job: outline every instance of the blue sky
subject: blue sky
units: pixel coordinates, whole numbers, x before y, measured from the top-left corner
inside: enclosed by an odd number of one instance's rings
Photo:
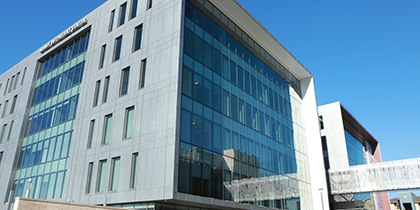
[[[420,157],[417,148],[420,144],[420,138],[417,132],[420,128],[420,112],[419,108],[420,98],[418,91],[420,75],[420,1],[412,0],[399,1],[391,0],[268,0],[259,1],[253,0],[238,0],[314,75],[318,105],[337,101],[341,101],[348,111],[379,141],[384,161]],[[0,8],[1,29],[0,74],[7,70],[104,2],[104,0],[89,0],[55,1],[51,0],[35,1],[23,0],[18,2],[14,1],[3,1]]]

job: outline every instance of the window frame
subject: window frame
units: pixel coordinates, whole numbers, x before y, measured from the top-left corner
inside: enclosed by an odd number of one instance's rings
[[[132,0],[131,3],[130,13],[130,17],[129,20],[130,20],[136,17],[137,16],[138,4],[138,0]]]
[[[104,119],[104,123],[102,137],[101,144],[104,145],[109,145],[110,135],[111,137],[112,125],[112,120],[113,114],[111,113],[112,114],[105,115]],[[109,137],[107,134],[107,130],[108,124],[109,123],[110,123],[109,130],[110,128],[109,133]],[[111,121],[109,122],[108,121],[109,117]],[[105,141],[106,140],[108,141]]]
[[[97,82],[96,80],[95,87],[93,102],[93,107],[96,107],[98,105],[99,97],[100,88],[101,80],[98,80]]]
[[[127,6],[127,2],[124,3],[120,5],[119,13],[120,13],[118,21],[118,26],[116,27],[119,27],[125,24],[125,19],[127,15],[126,14]]]
[[[120,60],[121,56],[122,41],[123,35],[121,35],[115,39],[114,48],[113,58],[113,62],[115,62],[119,60]],[[117,50],[118,52],[118,60],[117,57]]]
[[[27,67],[25,67],[22,75],[21,84],[20,84],[22,87],[24,80],[25,76]]]
[[[95,119],[93,119],[90,121],[89,128],[88,139],[87,143],[87,147],[88,149],[92,147],[93,133],[94,133],[95,125]]]
[[[141,61],[140,71],[139,80],[139,85],[138,89],[140,90],[140,89],[144,88],[145,84],[145,77],[147,65],[147,60],[146,58]]]
[[[4,105],[3,110],[2,117],[0,118],[4,118],[6,114],[9,100],[6,100]]]
[[[134,114],[135,108],[136,107],[132,106],[125,109],[124,125],[123,130],[123,139],[128,139],[132,138],[133,134]],[[131,136],[127,137],[127,133],[129,126],[131,126]],[[131,123],[130,123],[129,122],[129,112],[132,111]],[[128,125],[130,124],[132,125]]]
[[[4,137],[7,127],[7,123],[3,125],[2,128],[0,135],[0,144],[3,143]]]
[[[110,174],[109,178],[109,182],[108,191],[117,191],[118,187],[119,178],[119,174],[121,161],[121,157],[119,156],[117,157],[113,157],[111,160]],[[116,168],[116,162],[118,159],[118,168]],[[114,177],[117,176],[116,178]],[[114,180],[115,179],[117,180]]]
[[[104,88],[103,94],[102,103],[106,103],[108,99],[109,86],[110,76],[111,75],[109,75],[105,77]]]
[[[9,130],[6,141],[9,141],[12,131],[14,121],[11,121],[9,128]]]
[[[86,183],[85,194],[90,194],[91,189],[91,185],[93,173],[94,162],[90,162],[88,166],[88,170]]]
[[[115,17],[115,10],[116,9],[112,10],[110,16],[110,20],[108,30],[108,32],[111,32],[113,29],[113,25]]]
[[[135,52],[141,49],[142,35],[143,27],[143,23],[135,27],[134,34],[133,44],[133,48],[132,51]],[[137,43],[139,40],[139,45],[137,49]],[[139,31],[140,29],[140,37],[138,37]]]
[[[16,107],[17,96],[19,95],[15,95],[12,100],[11,108],[10,109],[9,114],[13,114],[14,113],[15,105]]]
[[[147,4],[146,8],[148,8],[145,10],[148,10],[152,8],[153,0],[147,0]]]
[[[97,69],[102,69],[104,66],[105,58],[106,48],[106,44],[104,44],[103,46],[102,44],[101,51],[99,64],[99,68]]]
[[[121,78],[120,82],[119,97],[124,96],[128,94],[129,83],[130,73],[130,67],[127,67],[121,70]],[[127,79],[126,83],[125,84],[125,79]],[[125,92],[122,91],[126,90],[125,91]]]
[[[98,171],[97,176],[96,187],[95,191],[98,193],[103,193],[105,191],[106,175],[107,159],[102,159],[104,160],[100,160],[98,166]],[[103,180],[103,188],[102,190],[100,189],[100,185],[102,182]],[[103,170],[104,166],[106,168]],[[104,177],[103,178],[103,179],[100,178]]]
[[[138,162],[138,152],[132,154],[131,170],[130,177],[130,189],[134,189],[136,188],[137,178]]]

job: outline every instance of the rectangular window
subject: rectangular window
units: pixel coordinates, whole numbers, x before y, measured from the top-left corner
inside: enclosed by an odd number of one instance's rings
[[[109,30],[107,31],[111,32],[113,28],[114,17],[115,15],[115,10],[112,10],[110,15]]]
[[[133,125],[134,111],[134,107],[130,107],[125,110],[125,114],[124,129],[124,138],[131,138],[132,136]]]
[[[13,98],[11,106],[10,113],[11,115],[13,113],[15,108],[17,97],[17,96],[16,94]]]
[[[124,24],[125,22],[126,11],[127,3],[124,3],[124,4],[120,6],[120,13],[118,26],[120,26]]]
[[[10,127],[9,128],[9,132],[7,138],[7,142],[9,140],[12,132],[13,122],[15,121],[11,121]]]
[[[152,4],[153,0],[148,0],[147,3],[147,9],[148,9],[152,8]]]
[[[26,66],[25,68],[22,76],[21,85],[23,84],[26,72],[26,68],[27,70]]]
[[[130,19],[132,19],[136,17],[138,2],[138,0],[132,0],[131,8],[131,12]]]
[[[0,166],[1,164],[3,155],[3,151],[1,152],[0,153]]]
[[[101,51],[99,66],[99,69],[102,69],[104,65],[105,57],[106,48],[106,44],[102,46]]]
[[[92,176],[93,168],[93,162],[90,162],[88,167],[88,171],[86,184],[86,188],[85,192],[86,194],[90,193],[91,187]]]
[[[11,92],[13,90],[15,79],[15,75],[13,75],[11,79],[11,81],[8,92]]]
[[[14,85],[13,90],[15,90],[17,86],[19,79],[20,73],[19,71],[16,75],[16,79]]]
[[[7,100],[4,105],[3,113],[2,114],[2,118],[4,118],[7,110],[8,104],[9,101]]]
[[[126,95],[128,91],[129,77],[130,69],[129,67],[127,68],[122,70],[121,82],[120,91],[120,96]]]
[[[91,120],[90,123],[89,129],[88,140],[87,148],[91,148],[92,144],[93,134],[94,132],[95,120]]]
[[[9,82],[10,79],[8,79],[5,87],[4,94],[5,95],[7,91],[7,89]]]
[[[108,94],[109,86],[110,76],[107,76],[105,79],[104,89],[103,98],[103,103],[107,102]]]
[[[110,191],[114,191],[117,190],[118,186],[119,173],[120,163],[120,157],[114,157],[116,158],[112,158],[111,167],[110,181],[110,185],[109,189]]]
[[[136,187],[137,171],[138,157],[138,153],[134,153],[132,157],[131,173],[130,178],[130,187],[131,189]]]
[[[324,129],[324,127],[323,116],[319,116],[320,129]]]
[[[142,25],[135,27],[134,42],[134,47],[133,52],[139,50],[141,47],[142,30]]]
[[[146,64],[146,59],[144,59],[143,61],[142,59],[140,72],[139,85],[139,89],[143,88],[145,84],[145,80]]]
[[[6,132],[7,124],[4,124],[0,135],[0,143],[2,143],[4,138],[4,136]]]
[[[110,115],[105,116],[104,125],[104,129],[103,133],[102,144],[108,144],[110,139],[111,132],[112,120],[112,114],[108,114]]]
[[[114,55],[113,60],[114,62],[120,59],[121,50],[122,40],[122,36],[119,37],[115,39]]]
[[[107,160],[102,160],[99,162],[98,171],[97,186],[96,191],[99,192],[103,192],[104,190],[105,179],[107,163]]]
[[[93,107],[97,106],[98,102],[99,95],[100,89],[100,85],[101,81],[99,79],[96,83],[95,87],[94,98],[93,103]]]

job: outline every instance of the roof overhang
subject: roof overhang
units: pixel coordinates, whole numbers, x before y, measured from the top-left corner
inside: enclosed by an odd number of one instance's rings
[[[262,47],[279,62],[286,68],[296,77],[300,80],[311,78],[312,74],[284,47],[261,23],[236,0],[208,0],[213,4],[229,18],[234,22],[250,37]]]

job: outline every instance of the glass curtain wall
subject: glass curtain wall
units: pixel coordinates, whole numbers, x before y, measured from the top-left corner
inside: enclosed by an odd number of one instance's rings
[[[288,209],[301,208],[301,197],[311,200],[305,140],[300,111],[300,99],[293,86],[281,77],[262,61],[259,54],[241,38],[237,36],[239,28],[229,20],[207,1],[202,1],[205,5],[195,1],[186,1],[184,36],[184,47],[182,77],[182,100],[178,192],[264,206]],[[223,19],[228,25],[223,25]]]
[[[57,50],[56,52],[44,59],[39,61],[38,70],[38,75],[34,82],[33,95],[27,118],[27,126],[24,134],[16,171],[12,188],[14,192],[14,197],[25,197],[26,189],[31,188],[29,198],[46,199],[61,198],[67,169],[67,164],[73,132],[73,125],[76,114],[79,95],[79,89],[83,74],[85,62],[85,56],[89,40],[89,32],[83,32],[80,36]],[[32,179],[32,183],[29,183],[29,179]]]

